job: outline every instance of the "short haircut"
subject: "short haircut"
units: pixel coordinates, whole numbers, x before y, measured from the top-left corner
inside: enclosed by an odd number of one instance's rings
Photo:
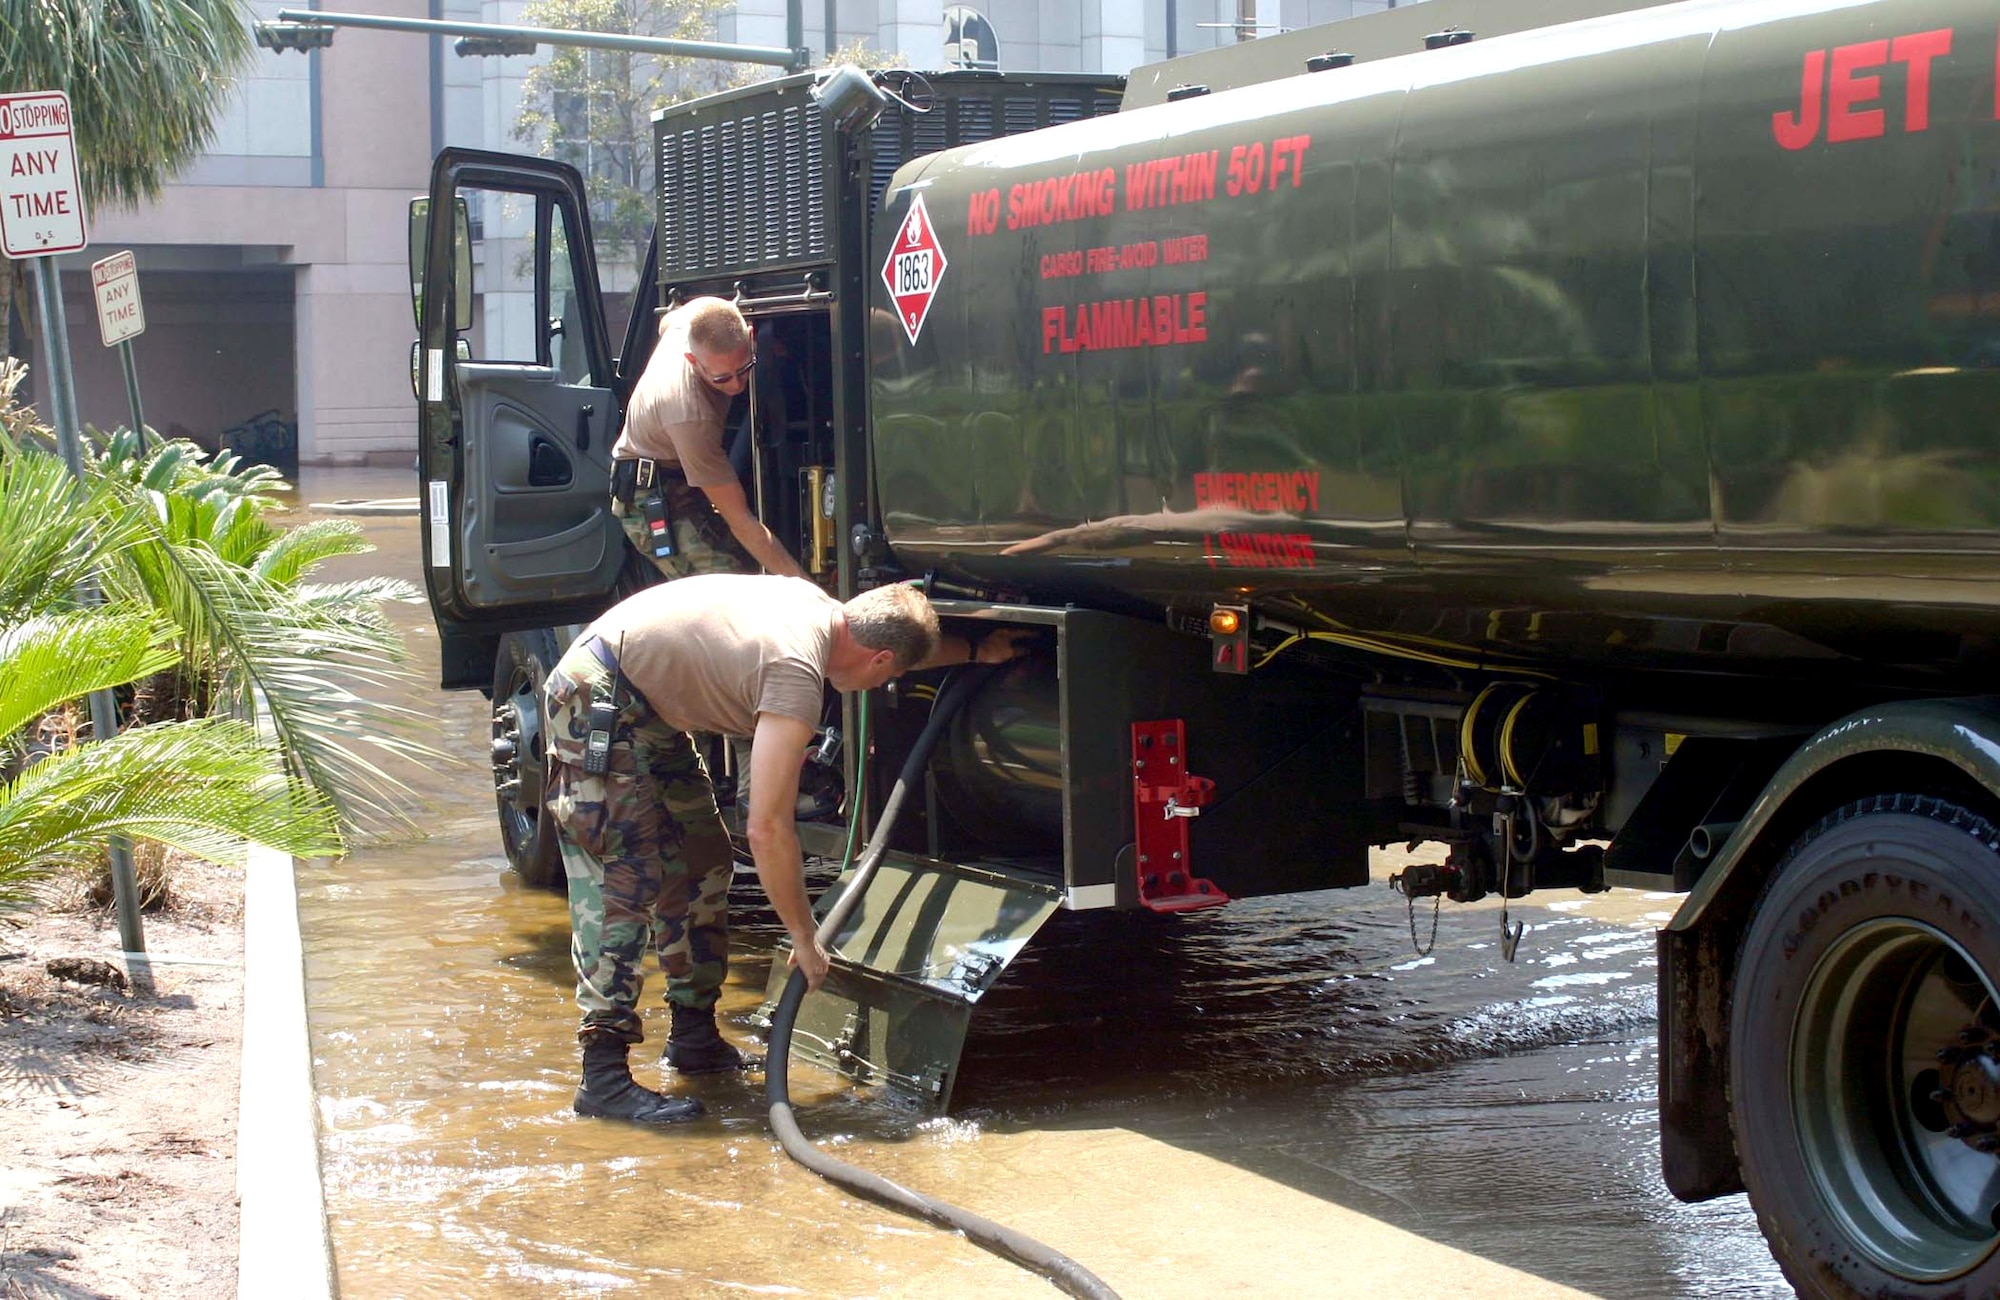
[[[931,657],[939,646],[940,634],[938,617],[923,593],[907,581],[874,588],[847,601],[843,606],[849,631],[857,643],[871,651],[892,650],[900,670],[906,671]]]
[[[704,296],[692,299],[677,311],[686,319],[689,345],[718,356],[729,356],[750,345],[751,335],[749,327],[739,309],[731,302],[720,297]]]

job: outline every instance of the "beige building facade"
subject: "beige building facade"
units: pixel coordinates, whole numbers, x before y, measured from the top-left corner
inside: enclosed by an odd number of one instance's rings
[[[407,261],[407,203],[426,188],[431,157],[447,143],[519,152],[513,133],[523,82],[538,56],[458,58],[445,37],[343,28],[330,47],[307,54],[261,51],[218,128],[216,142],[153,205],[90,214],[90,250],[62,260],[80,416],[101,429],[129,423],[118,357],[99,343],[87,268],[97,259],[127,248],[135,254],[148,328],[133,344],[148,425],[214,447],[260,414],[293,425],[301,464],[408,464],[416,443],[408,357],[413,330]],[[913,0],[804,0],[805,44],[817,53],[834,44],[858,42],[922,68],[957,62],[1023,70],[1123,72],[1169,55],[1235,41],[1248,32],[1237,0],[993,0],[971,5]],[[504,24],[523,23],[521,0],[343,0],[341,10]],[[527,327],[533,296],[514,291],[502,256],[488,256],[480,267],[481,327],[490,332]],[[1254,30],[1263,33],[1390,8],[1394,0],[1262,0]],[[742,0],[724,13],[718,40],[784,46],[785,0]],[[507,237],[504,214],[489,214],[482,233],[497,243]],[[250,17],[270,18],[287,0],[253,0]]]

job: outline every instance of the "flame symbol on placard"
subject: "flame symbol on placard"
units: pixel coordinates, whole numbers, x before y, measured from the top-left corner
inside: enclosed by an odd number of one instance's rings
[[[923,220],[923,208],[914,206],[909,216],[906,228],[906,237],[910,242],[915,243],[922,240],[924,231]]]

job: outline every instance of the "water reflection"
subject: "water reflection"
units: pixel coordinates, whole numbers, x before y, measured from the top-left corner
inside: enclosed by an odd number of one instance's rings
[[[1759,1297],[1788,1295],[1741,1198],[1684,1208],[1659,1186],[1656,1155],[1650,934],[1672,901],[1621,895],[1534,907],[1520,965],[1500,962],[1491,905],[1445,911],[1432,957],[1416,957],[1402,901],[1377,887],[1247,902],[1183,918],[1060,915],[981,1003],[963,1061],[957,1113],[941,1118],[794,1063],[794,1093],[807,1133],[865,1167],[1018,1226],[1080,1259],[1132,1299],[1230,1293],[1307,1297],[1456,1293],[1465,1296]],[[343,1296],[739,1295],[1048,1297],[1053,1290],[968,1245],[854,1201],[790,1164],[767,1134],[760,1085],[713,1077],[692,1083],[712,1116],[669,1133],[576,1118],[568,1109],[577,1074],[566,915],[560,897],[519,887],[497,860],[486,771],[474,763],[418,776],[435,809],[431,840],[301,869],[301,903],[326,1192]],[[739,938],[720,1012],[740,1043],[761,1000],[777,928],[746,880],[731,908]],[[433,698],[439,745],[477,758],[485,740],[484,701],[454,694]],[[415,573],[415,519],[368,521],[383,548],[373,572]],[[643,1002],[650,1040],[634,1053],[635,1075],[653,1084],[666,1023],[657,973]],[[425,610],[395,610],[420,655],[436,656]]]

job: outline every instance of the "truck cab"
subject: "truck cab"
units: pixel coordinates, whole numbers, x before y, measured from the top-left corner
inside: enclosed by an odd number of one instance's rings
[[[426,581],[441,639],[442,685],[490,694],[496,803],[507,858],[527,881],[552,886],[562,878],[553,835],[541,819],[541,747],[534,698],[542,678],[578,627],[658,574],[631,550],[609,508],[611,453],[631,391],[651,355],[659,313],[699,295],[732,299],[752,324],[764,364],[726,419],[731,452],[754,510],[815,580],[842,597],[856,592],[857,571],[883,563],[866,446],[872,225],[889,178],[907,159],[938,149],[1116,111],[1123,80],[1086,74],[873,73],[893,98],[868,130],[838,130],[818,105],[815,75],[796,75],[667,107],[655,114],[658,210],[621,341],[608,332],[584,178],[564,162],[454,148],[437,156],[429,196],[412,203],[411,267],[419,337],[414,349]],[[497,323],[483,293],[503,259],[529,274],[533,304]]]

